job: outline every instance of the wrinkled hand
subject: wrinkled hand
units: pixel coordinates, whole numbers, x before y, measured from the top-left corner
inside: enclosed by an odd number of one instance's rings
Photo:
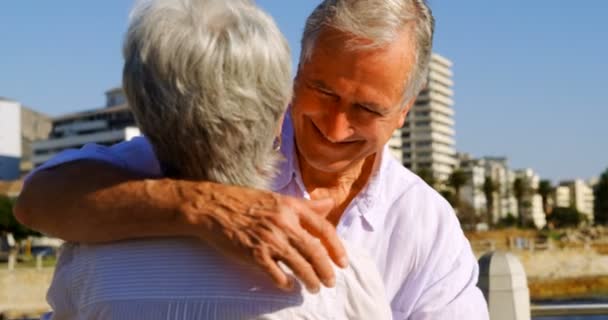
[[[181,210],[192,230],[193,234],[205,240],[224,254],[253,262],[269,275],[279,288],[289,291],[293,286],[292,279],[279,267],[278,262],[282,262],[289,267],[297,278],[301,280],[310,292],[318,292],[321,283],[328,287],[334,287],[335,277],[331,261],[344,268],[348,264],[344,248],[333,226],[325,217],[334,206],[334,202],[330,199],[310,201],[264,191],[232,186],[224,186],[219,189],[217,184],[215,190],[211,193],[200,190],[201,186],[182,191],[185,200]]]

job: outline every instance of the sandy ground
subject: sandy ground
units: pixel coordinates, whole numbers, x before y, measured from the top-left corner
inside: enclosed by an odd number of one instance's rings
[[[608,255],[601,255],[592,250],[568,249],[562,250],[545,251],[527,252],[515,252],[524,266],[528,278],[549,279],[586,277],[601,276],[608,275]]]
[[[0,313],[9,311],[16,312],[14,311],[29,313],[27,312],[45,311],[50,309],[45,299],[46,292],[51,283],[53,272],[53,268],[44,268],[39,271],[34,268],[23,268],[10,271],[3,269],[0,270]]]

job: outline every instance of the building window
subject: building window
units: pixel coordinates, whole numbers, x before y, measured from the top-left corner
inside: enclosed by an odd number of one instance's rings
[[[432,145],[432,142],[428,141],[420,141],[422,142],[418,142],[414,145],[416,145],[416,147],[427,147]]]
[[[415,124],[416,127],[425,127],[430,125],[430,121],[416,121]]]

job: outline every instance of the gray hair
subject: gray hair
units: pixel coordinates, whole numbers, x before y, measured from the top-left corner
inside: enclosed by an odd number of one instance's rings
[[[150,141],[160,162],[174,171],[170,175],[178,178],[209,181],[262,188],[267,186],[275,171],[273,166],[280,155],[273,148],[273,141],[278,124],[292,95],[291,62],[288,44],[271,17],[249,1],[241,0],[150,0],[137,3],[132,11],[123,49],[125,61],[123,72],[123,84],[128,102],[140,128]]]
[[[307,20],[301,43],[301,50],[300,63],[304,63],[310,59],[318,35],[324,27],[332,28],[359,38],[370,40],[369,44],[363,44],[354,41],[346,43],[347,48],[354,50],[362,50],[381,47],[393,41],[401,31],[413,22],[416,49],[414,57],[415,64],[414,68],[406,80],[403,99],[404,103],[417,96],[420,91],[426,85],[429,63],[431,58],[434,27],[434,19],[430,9],[424,0],[325,0],[315,8]]]

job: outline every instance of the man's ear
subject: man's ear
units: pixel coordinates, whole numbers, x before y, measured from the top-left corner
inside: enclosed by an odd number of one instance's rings
[[[416,98],[412,98],[411,100],[407,102],[407,103],[399,112],[399,119],[398,126],[401,127],[402,127],[405,121],[407,115],[409,111],[415,102],[416,100]]]

